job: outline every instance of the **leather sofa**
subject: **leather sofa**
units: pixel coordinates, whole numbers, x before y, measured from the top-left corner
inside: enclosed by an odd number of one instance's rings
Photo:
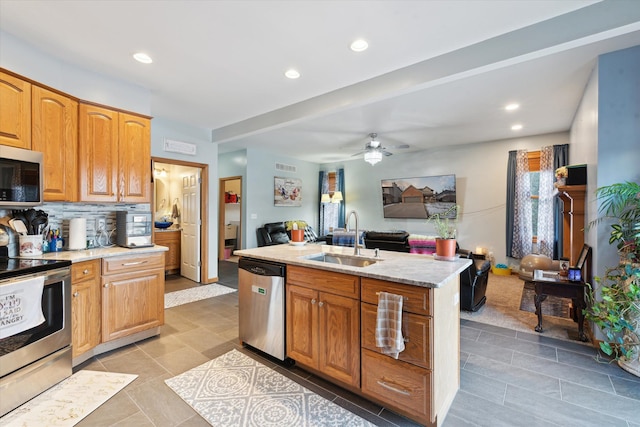
[[[290,233],[286,231],[285,221],[280,222],[267,223],[256,230],[258,247],[287,243],[290,241]],[[315,231],[312,227],[308,226],[304,228],[304,239],[308,242],[318,242],[322,241],[317,235]]]
[[[469,252],[467,258],[472,259],[471,265],[460,274],[460,305],[462,310],[475,312],[485,304],[486,300],[486,291],[489,273],[491,266],[489,260],[475,258],[472,252]]]
[[[367,249],[376,249],[400,252],[409,252],[409,246],[408,241],[409,233],[402,231],[385,231],[381,232],[375,231],[366,231],[363,236],[364,244]]]

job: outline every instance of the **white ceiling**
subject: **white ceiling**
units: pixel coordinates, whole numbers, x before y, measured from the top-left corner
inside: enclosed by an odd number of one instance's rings
[[[0,28],[49,54],[80,67],[150,89],[152,115],[210,129],[222,153],[248,147],[266,147],[288,156],[319,163],[349,159],[366,144],[368,132],[377,132],[384,146],[410,144],[402,152],[568,130],[597,55],[640,44],[640,1],[419,1],[274,1],[266,0],[222,1],[136,0],[124,1],[0,0]],[[358,37],[366,38],[370,47],[363,53],[350,52],[349,44]],[[130,57],[136,51],[146,51],[155,61],[150,65],[139,64]],[[283,72],[293,66],[303,74],[298,80],[285,79]],[[520,110],[508,114],[502,109],[507,102],[520,102]],[[515,122],[523,123],[524,129],[516,134],[509,128]]]

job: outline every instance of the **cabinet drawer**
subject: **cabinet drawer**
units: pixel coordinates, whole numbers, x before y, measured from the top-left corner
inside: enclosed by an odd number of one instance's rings
[[[403,310],[417,314],[432,315],[432,309],[431,302],[433,289],[424,287],[401,284],[393,282],[367,278],[362,278],[362,301],[372,304],[377,305],[379,292],[386,292],[403,296]]]
[[[84,280],[95,279],[100,276],[100,270],[101,262],[99,258],[94,260],[86,261],[72,264],[71,268],[72,284]]]
[[[105,275],[120,273],[132,272],[149,269],[158,268],[164,268],[164,255],[163,251],[158,253],[151,253],[133,254],[124,256],[104,258],[102,262],[102,274]]]
[[[431,358],[430,354],[432,326],[432,318],[403,311],[402,327],[402,331],[405,342],[405,350],[399,353],[398,359],[425,368],[431,368]],[[377,312],[377,306],[371,304],[361,303],[361,342],[363,347],[376,352],[381,353],[380,349],[376,346],[375,335]]]
[[[391,409],[395,409],[421,419],[431,420],[431,391],[432,372],[378,353],[362,349],[362,391],[364,395],[369,396],[383,403]]]
[[[324,291],[343,296],[354,298],[360,298],[360,278],[356,276],[328,271],[302,267],[294,266],[287,266],[287,283],[293,284],[314,289],[320,291]]]

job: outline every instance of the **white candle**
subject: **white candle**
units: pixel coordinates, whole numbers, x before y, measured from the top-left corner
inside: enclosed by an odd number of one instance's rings
[[[479,247],[476,247],[476,254],[482,255],[484,253],[484,249],[485,248],[477,246]]]

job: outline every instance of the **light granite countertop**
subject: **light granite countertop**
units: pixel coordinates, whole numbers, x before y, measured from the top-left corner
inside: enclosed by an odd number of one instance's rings
[[[432,255],[414,254],[380,250],[377,263],[364,267],[359,267],[308,260],[303,257],[325,252],[330,254],[353,255],[353,247],[347,247],[330,245],[308,244],[301,246],[295,246],[291,244],[283,244],[250,249],[235,250],[233,254],[244,257],[279,262],[285,264],[302,266],[331,271],[419,286],[436,288],[441,287],[450,279],[452,275],[458,274],[471,264],[471,260],[459,258],[453,261],[443,261],[435,260]],[[375,253],[373,249],[361,249],[361,257],[374,259]]]
[[[80,250],[53,252],[48,252],[38,256],[28,257],[23,258],[32,258],[54,260],[68,260],[74,263],[95,259],[119,256],[125,256],[130,254],[134,254],[158,252],[168,251],[168,248],[164,246],[155,245],[150,247],[132,248],[127,248],[116,246],[104,248],[96,248],[84,250]]]

